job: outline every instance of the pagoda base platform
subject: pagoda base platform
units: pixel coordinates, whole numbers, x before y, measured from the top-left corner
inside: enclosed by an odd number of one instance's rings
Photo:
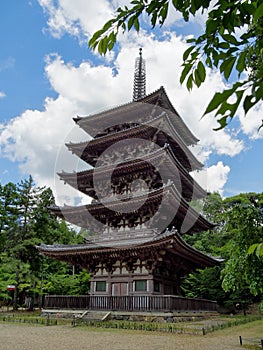
[[[82,310],[52,309],[42,309],[42,316],[47,316],[55,318],[63,318],[80,319],[88,321],[104,321],[113,320],[120,321],[143,322],[175,323],[180,322],[196,322],[202,320],[218,317],[219,314],[215,311],[194,311],[172,312],[136,312],[114,311],[110,311]]]

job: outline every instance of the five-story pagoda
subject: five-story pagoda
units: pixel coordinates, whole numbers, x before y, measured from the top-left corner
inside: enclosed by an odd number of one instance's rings
[[[188,147],[198,142],[172,105],[163,87],[150,94],[145,94],[145,64],[141,54],[136,60],[135,69],[133,101],[109,110],[85,117],[74,118],[77,125],[93,137],[89,142],[73,143],[66,144],[69,150],[90,165],[92,169],[80,172],[69,173],[63,172],[59,173],[59,178],[93,199],[89,205],[56,207],[50,208],[55,215],[92,233],[82,245],[42,245],[38,248],[42,254],[87,269],[91,275],[91,296],[180,295],[180,280],[182,276],[198,268],[204,268],[218,264],[217,260],[196,250],[183,241],[182,234],[206,231],[214,226],[192,208],[189,201],[205,197],[206,193],[190,175],[191,171],[201,169],[202,165],[191,152]]]

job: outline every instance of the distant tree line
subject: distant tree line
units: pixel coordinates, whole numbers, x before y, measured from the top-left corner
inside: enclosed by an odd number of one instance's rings
[[[222,306],[226,307],[229,310],[235,311],[236,306],[245,307],[254,301],[262,302],[263,288],[263,258],[259,252],[257,253],[254,248],[260,245],[258,243],[263,241],[263,193],[246,193],[223,199],[218,193],[212,193],[204,200],[203,207],[203,214],[217,225],[213,230],[184,237],[189,244],[206,253],[215,256],[221,256],[224,260],[220,267],[209,268],[192,273],[184,279],[183,288],[186,295],[193,297],[200,297],[215,300]]]
[[[29,309],[36,305],[41,306],[41,302],[43,294],[86,294],[89,290],[89,274],[85,271],[74,269],[66,263],[55,261],[39,254],[36,246],[42,243],[50,244],[57,243],[66,244],[75,243],[79,243],[83,241],[82,237],[73,230],[63,221],[58,221],[55,217],[51,215],[48,207],[55,204],[53,193],[50,188],[36,186],[31,176],[17,184],[11,182],[4,185],[0,185],[0,302],[11,305],[16,309],[19,306],[26,304]],[[8,290],[8,286],[14,286],[16,290]]]

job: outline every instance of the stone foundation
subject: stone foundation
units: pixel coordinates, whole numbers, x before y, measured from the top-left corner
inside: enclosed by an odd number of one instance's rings
[[[99,321],[114,320],[124,321],[153,322],[166,323],[187,322],[203,320],[207,318],[218,316],[217,312],[155,312],[139,312],[101,311],[73,310],[46,310],[42,309],[42,316],[47,316],[57,318],[79,318],[85,320],[95,320]]]

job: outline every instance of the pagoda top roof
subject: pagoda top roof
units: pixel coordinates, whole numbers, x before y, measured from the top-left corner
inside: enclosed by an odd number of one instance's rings
[[[171,113],[176,130],[187,145],[197,144],[198,140],[192,133],[171,103],[163,86],[162,85],[159,89],[149,94],[135,102],[134,101],[94,114],[83,117],[78,116],[72,119],[85,131],[93,137],[112,126],[127,123],[134,123],[138,122],[138,117],[142,118],[144,114],[150,115],[156,107],[162,108]]]
[[[158,149],[149,154],[146,154],[138,159],[130,160],[128,159],[120,164],[112,164],[105,166],[97,167],[95,176],[97,180],[103,180],[107,176],[111,177],[114,172],[114,177],[122,176],[126,174],[131,174],[132,172],[143,171],[149,168],[149,164],[155,167],[160,166],[165,175],[166,180],[170,179],[172,182],[176,183],[176,187],[181,189],[183,197],[189,200],[201,198],[207,195],[206,191],[202,189],[200,185],[195,181],[176,158],[172,150],[170,145],[167,144],[163,147]],[[69,173],[65,172],[58,173],[61,179],[69,184],[73,187],[90,196],[96,198],[96,192],[93,183],[94,169],[90,169],[85,171]]]
[[[71,256],[86,256],[91,259],[95,257],[97,258],[101,255],[106,256],[113,256],[116,258],[119,254],[128,253],[130,257],[136,255],[136,252],[141,252],[142,250],[146,253],[150,250],[157,248],[166,249],[170,252],[194,262],[201,267],[213,266],[218,265],[222,262],[222,259],[216,258],[205,254],[192,247],[183,240],[176,230],[167,230],[160,234],[152,236],[151,238],[142,238],[135,240],[121,240],[97,242],[96,243],[90,242],[82,244],[68,245],[58,244],[48,245],[42,244],[36,248],[43,254],[55,258],[60,257],[61,260],[66,260]]]

